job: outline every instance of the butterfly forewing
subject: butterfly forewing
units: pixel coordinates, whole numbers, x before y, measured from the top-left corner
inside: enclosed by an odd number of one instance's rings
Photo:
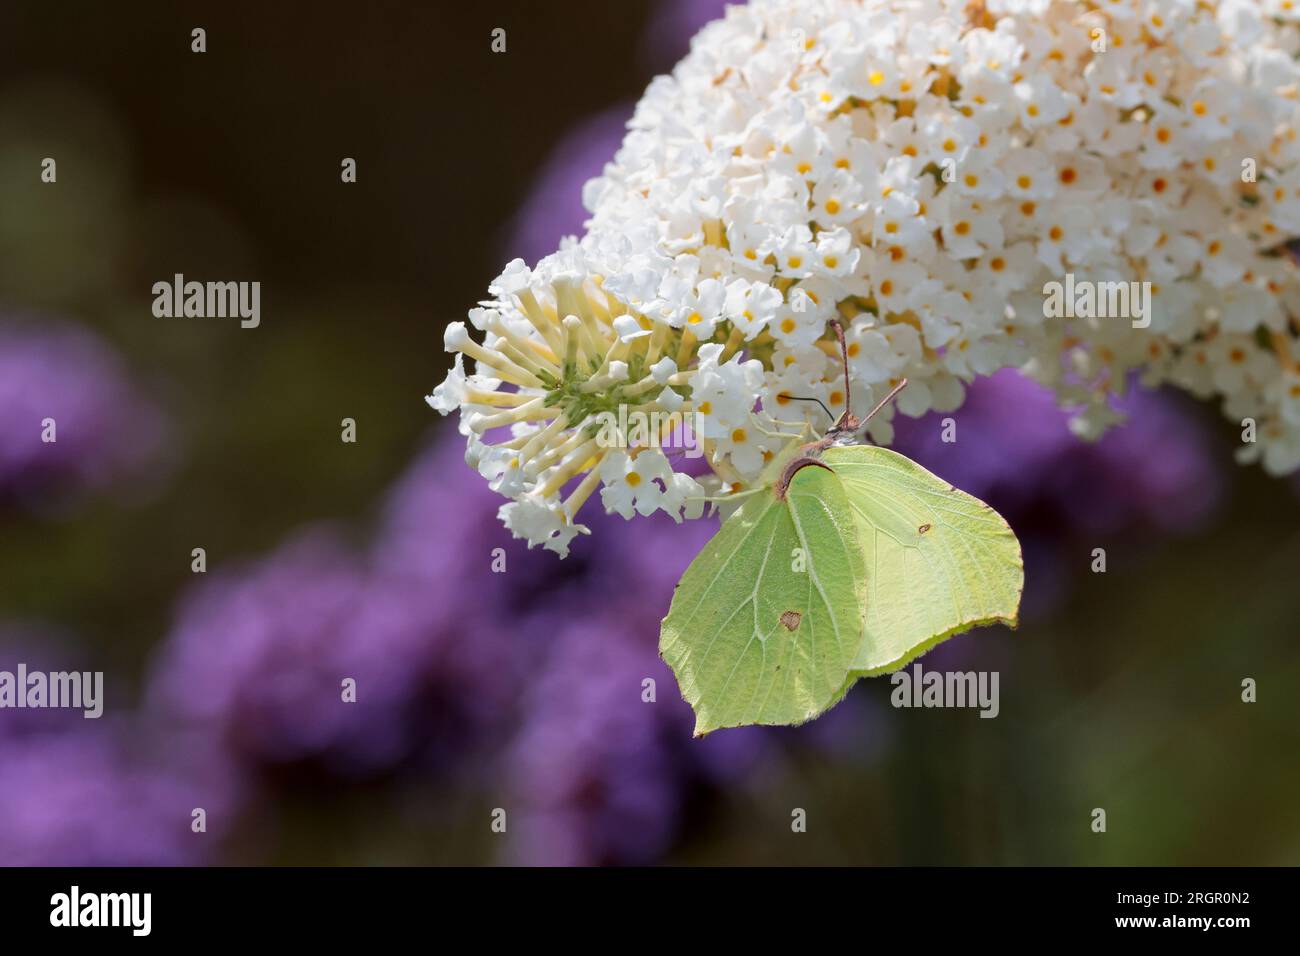
[[[807,465],[794,474],[784,501],[769,489],[755,495],[736,511],[690,565],[678,586],[661,630],[660,649],[697,717],[696,734],[744,724],[796,724],[817,716],[842,697],[863,644],[862,599],[866,583],[859,527],[838,476],[825,468]]]
[[[988,505],[961,491],[900,454],[874,445],[829,448],[822,457],[838,476],[857,522],[866,570],[864,638],[852,669],[857,677],[892,671],[950,636],[979,625],[1000,622],[1015,626],[1023,584],[1023,565],[1020,544],[1005,520]]]

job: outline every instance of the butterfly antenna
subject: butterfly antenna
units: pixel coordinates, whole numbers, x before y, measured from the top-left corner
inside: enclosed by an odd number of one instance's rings
[[[809,401],[817,403],[826,413],[832,422],[836,421],[836,417],[819,398],[811,397],[800,397],[783,394],[780,396],[789,400],[804,401]]]
[[[847,349],[845,337],[841,322],[837,319],[831,319],[829,323],[835,333],[841,352],[844,380],[846,413],[851,420],[851,405]]]
[[[903,378],[867,415],[862,421],[863,426],[870,421],[881,409],[897,396],[897,395],[908,383],[907,379]]]

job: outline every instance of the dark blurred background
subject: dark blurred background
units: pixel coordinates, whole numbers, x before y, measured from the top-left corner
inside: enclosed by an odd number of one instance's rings
[[[421,401],[446,369],[441,330],[474,304],[510,257],[538,258],[583,224],[578,191],[618,146],[622,124],[651,76],[669,69],[720,2],[494,2],[490,4],[12,3],[0,15],[0,664],[104,670],[109,710],[101,722],[0,712],[0,863],[1295,863],[1300,860],[1299,531],[1296,485],[1232,463],[1237,433],[1185,396],[1135,395],[1132,422],[1093,447],[1076,441],[1046,395],[1009,372],[978,386],[959,415],[959,443],[943,446],[930,419],[901,426],[899,447],[1005,512],[1026,545],[1027,593],[1020,631],[987,630],[956,639],[922,661],[926,666],[1000,671],[1002,712],[893,710],[884,679],[861,684],[828,717],[800,729],[725,731],[699,743],[654,641],[674,580],[712,529],[601,521],[568,561],[520,549],[495,523],[495,498],[460,460],[460,438]],[[192,280],[260,280],[263,322],[153,317],[151,285],[180,272]],[[57,446],[31,443],[47,413],[60,421]],[[339,703],[339,675],[358,678],[359,703]],[[57,159],[57,184],[40,183],[42,158]],[[357,159],[358,182],[340,183],[342,158]],[[506,575],[488,568],[495,547],[510,555]],[[1241,702],[1242,679],[1258,681],[1258,703]],[[791,833],[792,809],[808,811],[807,833]],[[206,29],[207,53],[191,53],[192,28]],[[191,571],[192,548],[206,548],[208,572]],[[1107,833],[1090,830],[1094,807],[1108,810]],[[357,442],[340,441],[341,419],[356,419]],[[189,827],[197,806],[208,810],[207,833]],[[641,701],[644,677],[657,680],[657,702]],[[1107,573],[1090,570],[1097,547],[1107,549]],[[489,49],[496,27],[506,29],[506,53]],[[489,827],[496,808],[507,810],[506,834]]]
[[[571,125],[592,113],[637,96],[652,73],[636,52],[651,8],[646,4],[505,2],[489,4],[354,4],[9,4],[0,34],[0,127],[4,158],[0,266],[6,307],[72,317],[102,334],[156,390],[177,426],[177,469],[150,516],[82,513],[75,524],[6,528],[5,594],[19,612],[54,613],[98,633],[127,663],[149,647],[166,623],[166,596],[186,580],[190,542],[202,539],[213,556],[258,552],[306,519],[363,516],[433,423],[422,398],[443,374],[442,327],[480,299],[509,257],[509,226],[546,157]],[[151,285],[178,272],[197,279],[260,279],[266,321],[255,331],[222,321],[153,320]],[[57,158],[59,183],[44,190],[31,174],[45,155]],[[358,420],[356,448],[338,441],[342,417]],[[341,158],[357,158],[358,183],[340,183]],[[190,52],[190,30],[207,29],[208,53]],[[507,54],[491,54],[490,33],[507,29]],[[71,574],[87,585],[85,595],[53,588]]]

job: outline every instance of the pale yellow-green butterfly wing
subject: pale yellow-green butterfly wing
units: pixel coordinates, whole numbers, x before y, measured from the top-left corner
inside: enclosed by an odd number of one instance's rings
[[[695,711],[697,736],[724,727],[752,724],[797,724],[819,715],[844,696],[863,644],[862,597],[866,585],[859,527],[837,474],[819,466],[805,466],[795,473],[783,500],[769,482],[735,511],[690,565],[679,583],[661,628],[660,653],[675,673],[683,696]]]
[[[947,638],[977,626],[999,622],[1016,626],[1023,585],[1023,564],[1020,543],[1005,520],[988,505],[958,489],[902,455],[878,446],[857,445],[828,448],[822,456],[838,477],[857,524],[867,582],[864,603],[864,637],[852,668],[852,677],[870,676],[895,670]]]

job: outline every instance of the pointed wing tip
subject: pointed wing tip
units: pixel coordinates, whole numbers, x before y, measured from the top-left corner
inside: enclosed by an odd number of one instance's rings
[[[696,713],[696,720],[692,734],[692,738],[696,740],[702,739],[712,733],[722,728],[723,725],[708,723]]]
[[[1003,625],[1013,630],[1017,630],[1020,622],[1019,615],[1019,607],[1014,611],[1008,614],[995,614],[989,617],[964,625],[958,630],[954,630],[940,641],[965,634],[972,630],[979,628],[999,625]]]

